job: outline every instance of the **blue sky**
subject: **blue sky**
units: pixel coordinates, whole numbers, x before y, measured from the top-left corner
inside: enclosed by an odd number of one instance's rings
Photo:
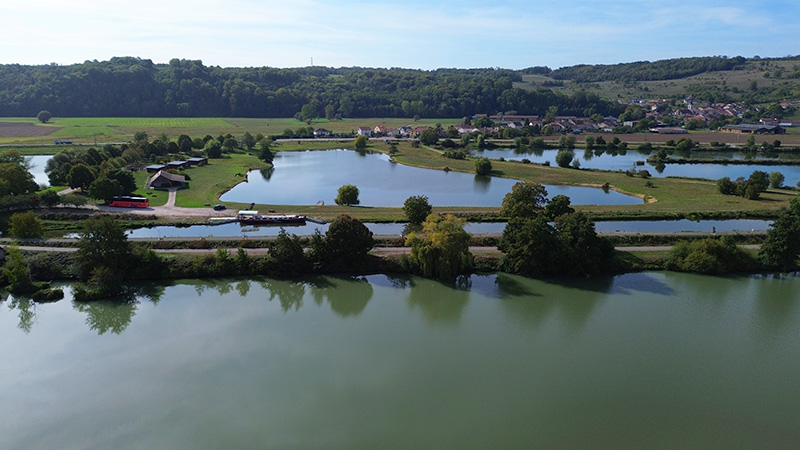
[[[669,2],[619,0],[611,1],[451,1],[193,0],[1,0],[0,64],[69,64],[129,55],[164,63],[173,58],[200,59],[206,64],[227,67],[271,66],[294,67],[313,65],[433,69],[445,67],[498,67],[516,69],[540,65],[556,68],[578,64],[603,64],[693,56],[718,55],[776,57],[800,54],[800,1],[675,1]]]

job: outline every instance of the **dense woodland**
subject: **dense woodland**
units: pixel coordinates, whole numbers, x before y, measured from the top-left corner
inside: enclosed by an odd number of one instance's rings
[[[617,116],[625,109],[616,102],[604,99],[593,92],[581,91],[568,95],[550,90],[546,85],[525,89],[519,87],[524,75],[547,75],[557,83],[568,80],[575,84],[605,81],[637,82],[651,80],[671,80],[707,72],[739,69],[756,60],[715,56],[607,65],[580,65],[552,70],[541,65],[520,70],[494,69],[441,69],[430,71],[406,69],[304,67],[300,68],[263,67],[237,68],[206,67],[201,61],[174,59],[167,64],[155,64],[150,60],[131,57],[117,57],[107,61],[92,61],[71,65],[0,65],[0,117],[32,117],[44,109],[59,117],[292,117],[302,112],[302,119],[321,117],[329,118],[392,117],[458,118],[481,113],[499,113],[543,116],[552,105],[563,115],[591,116],[595,114]],[[685,93],[717,101],[727,100],[723,87],[716,85]],[[754,88],[752,94],[771,99],[770,93]],[[800,68],[795,73],[783,74],[791,78],[800,77]],[[780,101],[792,96],[790,92],[781,92]]]
[[[206,67],[199,61],[173,59],[168,65],[158,65],[149,60],[127,57],[100,62],[88,62],[68,66],[50,65],[36,66],[0,65],[0,116],[34,116],[43,108],[58,116],[77,116],[291,117],[310,104],[317,117],[442,117],[464,117],[480,112],[515,111],[521,114],[544,114],[549,106],[557,105],[563,114],[590,115],[595,113],[619,115],[619,106],[589,94],[563,96],[546,89],[532,91],[513,88],[512,83],[520,80],[521,74],[510,70],[480,69],[471,70],[443,69],[432,71],[400,69],[379,69],[314,67],[283,69],[266,67],[248,68]]]

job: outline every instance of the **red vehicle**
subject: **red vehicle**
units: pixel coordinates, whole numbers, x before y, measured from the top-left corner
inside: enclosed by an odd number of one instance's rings
[[[144,208],[149,207],[149,200],[144,197],[120,196],[114,196],[108,206],[116,207],[137,208]]]

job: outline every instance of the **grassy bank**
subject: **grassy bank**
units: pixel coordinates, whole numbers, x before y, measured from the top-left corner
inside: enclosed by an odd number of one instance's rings
[[[543,184],[589,186],[600,187],[606,183],[619,192],[640,197],[644,202],[640,205],[597,205],[577,206],[576,209],[591,212],[638,214],[644,216],[648,214],[680,213],[685,214],[691,213],[768,211],[773,212],[786,205],[796,194],[790,191],[772,190],[765,192],[760,200],[751,200],[719,194],[715,181],[683,178],[645,178],[629,176],[622,172],[614,172],[553,167],[509,161],[492,161],[492,175],[535,182]],[[414,166],[443,170],[447,169],[474,173],[473,160],[458,160],[445,158],[439,151],[423,148],[414,148],[409,144],[404,143],[399,146],[400,152],[394,157],[397,161]],[[385,144],[374,144],[378,149]]]

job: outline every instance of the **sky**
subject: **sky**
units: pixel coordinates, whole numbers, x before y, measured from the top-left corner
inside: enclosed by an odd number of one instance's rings
[[[397,67],[418,69],[495,67],[517,69],[535,66],[561,67],[579,64],[611,64],[695,56],[781,57],[800,54],[800,1],[685,0],[541,1],[407,0],[403,1],[247,0],[1,0],[0,5],[0,64],[73,64],[91,60],[105,61],[115,56],[131,56],[166,64],[172,58],[200,60],[207,66],[236,67],[302,67],[312,65],[329,67]]]

